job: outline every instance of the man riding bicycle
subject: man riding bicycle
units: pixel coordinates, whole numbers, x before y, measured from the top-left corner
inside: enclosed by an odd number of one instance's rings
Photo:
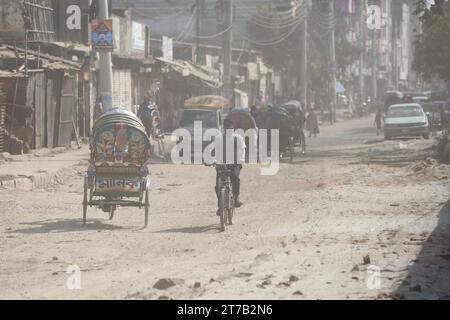
[[[138,118],[140,118],[144,125],[148,135],[150,136],[152,132],[153,126],[153,114],[155,110],[154,104],[153,106],[152,104],[150,95],[146,94],[148,95],[145,95],[143,103],[140,105],[137,114]]]
[[[239,200],[240,190],[240,173],[242,169],[242,165],[245,161],[245,156],[246,152],[245,147],[245,143],[244,138],[234,132],[235,128],[235,123],[230,119],[228,118],[224,120],[224,132],[222,136],[223,138],[223,164],[226,164],[230,172],[230,176],[232,187],[232,191],[235,201],[235,207],[238,208],[244,204]],[[220,176],[217,167],[216,169],[217,172],[216,177],[216,183],[215,190],[219,202],[219,180]],[[234,152],[234,159],[230,160],[227,159],[227,155],[226,153],[227,148],[233,148]],[[226,133],[233,130],[232,135]],[[217,215],[220,215],[220,210],[217,211]],[[220,208],[220,202],[218,203],[218,207]]]

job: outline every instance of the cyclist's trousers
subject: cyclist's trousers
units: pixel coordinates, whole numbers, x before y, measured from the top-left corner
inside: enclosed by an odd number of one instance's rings
[[[238,164],[234,165],[229,165],[229,167],[231,171],[231,176],[230,176],[232,187],[233,196],[236,198],[239,197],[240,191],[240,174],[242,167],[242,165]],[[216,174],[216,184],[215,189],[218,200],[219,198],[219,174]]]

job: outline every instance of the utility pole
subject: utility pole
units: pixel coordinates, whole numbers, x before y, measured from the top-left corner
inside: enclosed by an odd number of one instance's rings
[[[365,100],[365,87],[364,64],[365,60],[366,40],[366,32],[367,26],[366,28],[365,5],[365,0],[359,5],[360,25],[360,40],[361,48],[359,66],[359,103],[361,107]]]
[[[378,79],[377,75],[378,57],[379,50],[378,49],[378,43],[377,38],[378,34],[376,29],[372,30],[372,100],[371,98],[372,104],[377,99],[378,93],[378,82],[377,84]]]
[[[392,32],[392,50],[393,58],[392,56],[393,66],[393,82],[395,90],[399,90],[399,85],[398,50],[398,33],[400,25],[400,18],[402,14],[401,11],[401,4],[393,0],[391,4],[392,24],[393,29]]]
[[[200,10],[201,0],[196,0],[195,6],[196,24],[196,34],[195,49],[193,61],[194,63],[199,64],[200,56]]]
[[[398,90],[399,77],[398,70],[398,51],[397,34],[398,22],[396,18],[393,18],[393,36],[392,41],[393,61],[393,83],[395,90]]]
[[[102,104],[104,112],[113,108],[113,101],[112,94],[113,84],[112,65],[111,52],[105,51],[99,51],[99,73],[100,79],[99,92]],[[109,15],[108,0],[98,0],[98,19],[109,19]]]
[[[231,99],[233,95],[231,91],[232,86],[231,81],[231,74],[232,52],[232,43],[233,35],[232,37],[233,14],[233,0],[222,0],[224,17],[224,22],[223,24],[224,30],[228,30],[224,34],[222,39],[223,41],[222,47],[223,51],[223,62],[224,66],[223,77],[224,88],[223,95],[227,98]],[[230,102],[234,105],[234,100]]]
[[[334,0],[329,0],[329,10],[331,22],[330,29],[329,45],[330,57],[330,112],[331,110],[330,118],[330,122],[333,123],[336,121],[336,108],[337,104],[336,89],[336,77],[337,67],[336,60],[335,37],[335,19]]]
[[[148,26],[145,26],[145,59],[149,59],[150,55],[150,30]]]
[[[307,77],[308,73],[308,20],[309,0],[303,0],[302,8],[305,12],[304,21],[302,22],[301,31],[302,29],[300,42],[301,44],[300,71],[300,91],[301,89],[300,95],[301,101],[305,107],[307,106],[308,96],[308,81]]]

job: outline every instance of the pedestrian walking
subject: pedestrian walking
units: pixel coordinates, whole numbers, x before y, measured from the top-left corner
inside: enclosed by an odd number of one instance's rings
[[[379,136],[381,134],[382,130],[382,124],[385,118],[385,117],[381,109],[378,109],[378,112],[376,113],[375,120],[375,124],[377,128],[377,136]]]
[[[309,137],[315,136],[314,137],[315,139],[320,132],[319,129],[319,127],[317,115],[314,109],[310,109],[306,120],[306,128],[308,132],[309,130]]]

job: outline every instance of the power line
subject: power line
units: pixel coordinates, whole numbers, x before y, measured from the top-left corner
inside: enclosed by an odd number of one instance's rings
[[[253,17],[249,20],[248,21],[263,28],[270,29],[283,29],[296,25],[299,21],[300,20],[303,22],[306,16],[306,12],[302,11],[296,18],[291,20],[287,23],[282,23],[278,24],[272,23],[263,22],[259,20],[257,20]]]
[[[240,35],[242,37],[247,41],[253,44],[260,46],[271,46],[282,42],[288,38],[296,31],[298,27],[302,22],[300,20],[290,31],[285,34],[280,38],[276,40],[272,40],[267,42],[261,42],[250,39],[247,35],[241,34],[237,32],[236,33]]]
[[[184,34],[193,37],[197,37],[201,39],[211,39],[216,38],[222,35],[232,29],[233,25],[231,25],[226,29],[215,34],[211,35],[203,36],[198,36],[190,33],[186,33]]]
[[[178,41],[184,39],[185,36],[187,31],[189,31],[192,27],[192,23],[195,16],[195,14],[192,14],[182,31],[175,37],[175,40]]]

